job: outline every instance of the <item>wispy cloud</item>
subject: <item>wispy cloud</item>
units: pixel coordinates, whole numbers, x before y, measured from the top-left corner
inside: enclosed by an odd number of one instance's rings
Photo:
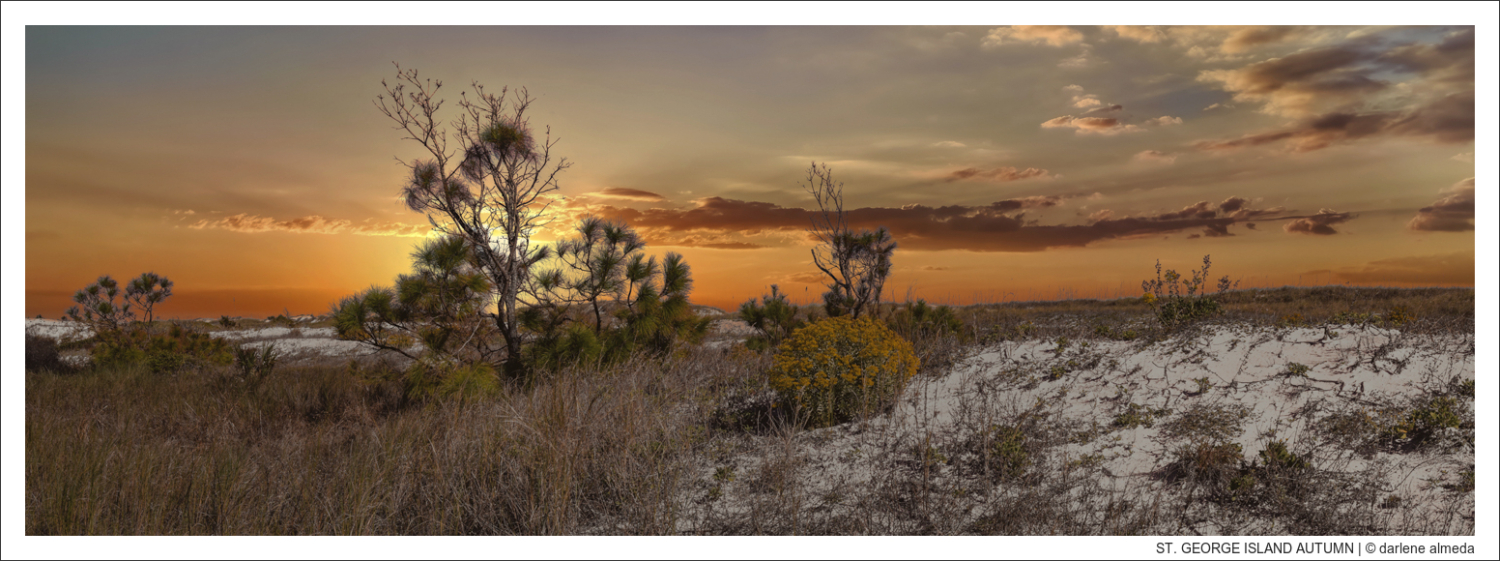
[[[373,236],[424,237],[430,229],[429,225],[413,225],[401,223],[377,223],[369,220],[362,222],[354,222],[350,220],[333,220],[317,215],[313,215],[285,220],[278,220],[273,218],[242,213],[215,220],[204,219],[187,227],[194,229],[219,229],[245,233],[281,232],[324,234],[351,234]]]
[[[999,47],[1003,44],[1016,43],[1046,44],[1055,47],[1060,47],[1081,42],[1083,38],[1082,33],[1067,26],[1045,25],[1018,25],[992,28],[982,41],[983,46],[989,48]]]
[[[630,188],[610,187],[587,195],[603,198],[648,202],[665,202],[668,200],[663,196],[653,192]]]
[[[971,167],[952,172],[944,178],[944,182],[951,182],[971,179],[998,182],[1006,182],[1034,178],[1046,178],[1052,176],[1048,170],[1037,168],[1029,168],[1021,169],[1014,167],[1001,167],[984,170],[977,168]]]

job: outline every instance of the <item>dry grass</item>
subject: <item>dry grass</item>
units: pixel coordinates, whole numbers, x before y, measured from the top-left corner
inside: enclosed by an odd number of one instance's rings
[[[26,373],[26,528],[28,534],[568,534],[599,524],[626,533],[673,533],[676,514],[673,499],[679,481],[676,459],[702,441],[703,410],[722,381],[746,376],[743,366],[709,350],[660,363],[640,360],[598,372],[566,371],[532,389],[507,388],[498,399],[482,403],[407,401],[394,372],[384,365],[310,364],[279,369],[256,388],[239,381],[229,369],[190,372],[166,378],[131,368],[66,375]]]

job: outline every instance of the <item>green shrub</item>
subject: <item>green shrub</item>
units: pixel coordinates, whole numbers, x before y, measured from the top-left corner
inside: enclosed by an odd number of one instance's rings
[[[1306,377],[1310,369],[1308,366],[1298,363],[1288,363],[1286,371],[1289,375],[1299,377]]]
[[[1455,391],[1458,395],[1471,399],[1475,398],[1475,379],[1464,379],[1464,380],[1455,384],[1457,387]]]
[[[881,410],[893,404],[901,390],[918,369],[918,360],[913,354],[911,344],[890,331],[884,324],[868,317],[853,319],[847,316],[839,316],[814,323],[797,330],[782,344],[773,360],[770,382],[784,406],[795,408],[811,426],[826,426],[851,420],[860,415]]]
[[[759,351],[776,347],[793,331],[803,326],[803,322],[796,317],[798,309],[788,301],[777,285],[771,285],[771,294],[761,296],[761,304],[757,305],[754,298],[742,304],[739,311],[739,317],[759,333],[746,341],[746,347]]]
[[[937,335],[943,335],[961,337],[964,331],[962,321],[958,319],[952,308],[946,305],[930,306],[922,298],[913,302],[909,302],[895,312],[886,323],[890,328],[909,340]]]
[[[1416,319],[1415,315],[1404,305],[1398,305],[1391,308],[1385,316],[1385,322],[1390,326],[1395,327],[1399,327],[1411,322]]]
[[[241,374],[242,379],[252,384],[257,385],[272,373],[279,356],[276,352],[273,345],[266,345],[259,349],[244,347],[235,350],[236,364]]]
[[[990,458],[998,476],[1003,479],[1013,479],[1021,477],[1031,465],[1031,459],[1027,448],[1028,440],[1025,433],[1018,427],[1009,425],[997,425],[990,427]]]
[[[1260,461],[1265,468],[1274,472],[1284,472],[1303,469],[1309,467],[1307,461],[1293,453],[1289,450],[1283,441],[1275,440],[1268,443],[1266,447],[1259,454]]]
[[[1129,403],[1125,411],[1116,416],[1113,421],[1113,425],[1120,428],[1134,428],[1143,426],[1147,428],[1152,428],[1157,417],[1170,414],[1171,410],[1154,408]]]
[[[1279,315],[1275,322],[1276,327],[1283,328],[1290,328],[1303,325],[1307,322],[1300,313],[1292,313]]]
[[[1134,329],[1121,329],[1105,324],[1099,324],[1094,327],[1094,333],[1099,336],[1113,340],[1128,341],[1136,339],[1139,335]]]
[[[161,373],[174,372],[186,366],[201,364],[229,364],[235,359],[232,345],[226,341],[206,334],[184,329],[174,322],[167,333],[153,333],[148,329],[132,329],[104,335],[91,352],[95,365],[110,367],[134,364],[147,366],[152,372]]]
[[[464,400],[483,400],[492,399],[499,395],[501,388],[497,374],[491,366],[483,363],[476,363],[454,369],[445,376],[438,388],[439,396]]]
[[[500,379],[494,367],[484,363],[446,363],[437,361],[425,362],[416,362],[406,370],[405,385],[407,398],[416,401],[453,398],[465,401],[491,399],[499,395],[501,390]]]
[[[552,371],[568,366],[594,363],[605,356],[605,347],[593,329],[581,322],[573,322],[563,329],[544,332],[526,348],[527,362],[535,368]]]
[[[1170,329],[1195,321],[1222,313],[1222,309],[1217,300],[1209,296],[1207,291],[1208,273],[1211,265],[1210,256],[1204,255],[1202,269],[1191,271],[1192,277],[1186,280],[1176,270],[1167,270],[1164,275],[1159,260],[1156,265],[1157,278],[1141,282],[1143,293],[1142,300],[1152,308],[1154,314],[1163,328]],[[1232,281],[1226,276],[1218,280],[1218,295],[1238,285],[1238,281]]]
[[[1456,398],[1449,396],[1434,396],[1425,402],[1407,411],[1398,421],[1383,428],[1381,434],[1383,440],[1391,444],[1408,444],[1412,446],[1420,446],[1428,442],[1444,429],[1461,427],[1462,419],[1458,413],[1459,404]]]

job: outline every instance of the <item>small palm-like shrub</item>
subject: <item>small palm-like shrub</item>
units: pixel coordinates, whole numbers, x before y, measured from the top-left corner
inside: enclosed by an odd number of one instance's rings
[[[823,320],[795,331],[782,345],[774,358],[770,381],[783,405],[798,411],[811,426],[826,426],[851,420],[862,414],[874,412],[893,404],[901,390],[918,369],[918,360],[912,351],[911,344],[899,337],[880,322],[867,317],[856,319],[841,316]]]
[[[275,350],[273,345],[265,345],[258,349],[250,347],[243,347],[235,350],[236,364],[243,380],[257,386],[274,370],[276,362],[281,357]]]

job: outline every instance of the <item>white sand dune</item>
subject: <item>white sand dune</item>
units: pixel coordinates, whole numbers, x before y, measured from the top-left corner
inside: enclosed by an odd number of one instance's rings
[[[914,449],[924,443],[946,457],[956,457],[980,429],[1007,422],[1026,411],[1046,415],[1057,425],[1075,421],[1074,429],[1097,425],[1098,438],[1054,447],[1052,469],[1067,459],[1093,458],[1100,468],[1099,488],[1142,498],[1175,492],[1161,476],[1181,442],[1163,435],[1164,413],[1151,427],[1115,428],[1110,423],[1130,405],[1180,412],[1198,405],[1242,407],[1249,412],[1236,441],[1251,460],[1273,439],[1283,440],[1297,454],[1313,453],[1320,468],[1356,475],[1379,473],[1384,492],[1421,507],[1400,511],[1410,521],[1440,518],[1437,496],[1448,491],[1432,481],[1445,477],[1448,482],[1474,462],[1473,448],[1430,453],[1378,453],[1369,458],[1314,445],[1310,412],[1412,397],[1443,388],[1455,378],[1474,379],[1474,336],[1415,336],[1388,329],[1339,327],[1283,330],[1224,327],[1155,344],[1109,341],[1071,342],[1058,354],[1056,341],[1006,342],[978,350],[946,374],[915,379],[894,411],[875,419],[800,433],[789,442],[777,436],[747,436],[737,443],[737,453],[725,459],[702,463],[684,503],[700,505],[678,525],[682,532],[692,532],[702,521],[750,518],[757,499],[747,484],[721,485],[712,478],[720,467],[734,467],[744,481],[775,461],[795,464],[800,495],[815,503],[819,497],[843,496],[842,504],[853,504],[851,497],[893,481],[917,477]],[[952,466],[938,462],[926,476],[938,487],[960,489],[989,484],[968,479]],[[937,532],[960,531],[985,514],[983,501],[976,499],[966,514],[957,513]],[[1190,528],[1160,528],[1160,534],[1231,532],[1208,523]],[[1271,521],[1250,528],[1251,533],[1278,533]],[[1287,373],[1292,362],[1309,367],[1304,377]],[[717,485],[722,498],[708,503],[701,498]],[[1213,386],[1202,393],[1196,380],[1204,378]],[[837,505],[826,508],[827,516],[837,516]],[[1053,366],[1066,371],[1052,380]],[[1457,526],[1440,531],[1464,532]]]

